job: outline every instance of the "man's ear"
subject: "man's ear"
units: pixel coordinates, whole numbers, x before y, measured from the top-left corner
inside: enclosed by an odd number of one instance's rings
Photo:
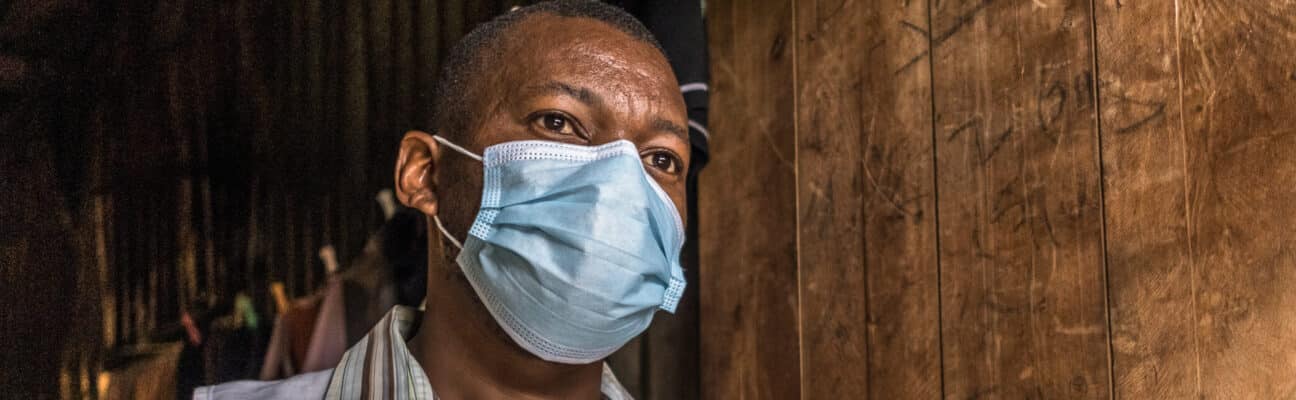
[[[400,202],[405,206],[417,209],[427,216],[436,215],[438,208],[437,185],[437,170],[441,155],[439,145],[429,133],[414,130],[407,132],[400,143],[399,154],[395,168],[395,193]]]

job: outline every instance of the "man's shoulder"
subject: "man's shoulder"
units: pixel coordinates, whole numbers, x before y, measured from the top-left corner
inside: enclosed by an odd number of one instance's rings
[[[250,380],[229,382],[217,385],[201,387],[195,390],[193,400],[200,400],[246,399],[250,400],[263,399],[306,399],[319,400],[324,399],[333,370],[329,369],[294,376],[286,379],[274,381],[254,381]]]

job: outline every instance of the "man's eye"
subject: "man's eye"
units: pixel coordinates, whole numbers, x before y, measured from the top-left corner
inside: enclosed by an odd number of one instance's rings
[[[566,135],[576,135],[574,124],[564,115],[553,113],[540,115],[535,122],[539,124],[540,128],[556,133]]]
[[[682,164],[676,157],[669,153],[665,152],[654,152],[652,153],[645,154],[641,157],[645,163],[651,167],[658,169],[669,174],[678,174]]]

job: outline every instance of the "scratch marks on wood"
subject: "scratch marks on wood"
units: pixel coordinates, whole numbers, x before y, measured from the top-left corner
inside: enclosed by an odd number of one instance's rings
[[[952,130],[945,140],[947,143],[953,141],[965,132],[972,131],[974,144],[976,146],[978,155],[977,162],[980,165],[984,165],[991,161],[1000,150],[1005,143],[1013,136],[1014,128],[1010,125],[990,140],[990,147],[987,151],[983,146],[982,134],[980,133],[981,127],[983,121],[979,116],[975,116]]]
[[[1125,134],[1134,132],[1151,122],[1158,120],[1164,116],[1166,105],[1163,101],[1158,103],[1149,105],[1153,110],[1150,114],[1128,125],[1119,128],[1114,132],[1117,134]]]
[[[1014,127],[1010,126],[1008,128],[992,141],[990,150],[981,158],[980,162],[981,166],[986,164],[993,159],[993,158],[999,151],[1002,146],[1012,135]]]
[[[1054,227],[1049,217],[1049,212],[1046,204],[1042,204],[1039,208],[1039,213],[1049,238],[1051,246],[1055,248],[1061,246],[1061,243],[1057,237]],[[1038,237],[1034,237],[1033,239],[1038,247]],[[1043,197],[1038,197],[1040,203],[1044,203]]]
[[[980,125],[982,121],[981,121],[980,117],[973,117],[973,118],[954,129],[951,133],[946,139],[946,142],[951,142],[956,138],[962,133]]]
[[[929,34],[927,29],[918,26],[906,20],[901,21],[902,26],[916,32],[925,38]],[[1296,77],[1296,72],[1294,72],[1292,76]]]
[[[769,59],[772,61],[777,61],[783,58],[786,48],[787,36],[785,32],[779,32],[775,37],[769,49]]]
[[[933,48],[939,47],[960,31],[971,21],[995,0],[983,0],[971,9],[959,16],[953,25],[939,36],[930,38],[931,42],[930,48],[913,57],[894,72],[897,75],[905,71],[930,54]],[[917,29],[921,32],[925,34],[921,29]],[[918,28],[914,25],[913,28]]]
[[[1068,77],[1052,80],[1042,86],[1035,100],[1036,114],[1036,122],[1039,132],[1055,144],[1059,144],[1062,136],[1069,130],[1064,126],[1057,130],[1058,123],[1065,115],[1080,115],[1084,112],[1092,109],[1093,87],[1093,73],[1087,69]],[[1044,69],[1065,67],[1066,63],[1060,66],[1045,66]]]
[[[1115,133],[1120,134],[1125,134],[1134,132],[1151,122],[1163,118],[1166,106],[1167,105],[1163,102],[1151,105],[1153,111],[1145,117],[1142,118],[1126,126],[1121,127],[1116,130]]]
[[[998,191],[997,196],[1000,198],[1007,197],[1011,200],[998,205],[994,211],[993,209],[991,223],[998,223],[1001,219],[1009,210],[1016,209],[1024,209],[1026,205],[1024,200],[1020,197],[1015,195],[1017,191],[1016,187],[1021,177],[1016,177],[1010,182]]]
[[[1132,108],[1132,114],[1141,116],[1135,118],[1133,122],[1127,124],[1119,127],[1115,131],[1116,134],[1126,134],[1135,132],[1146,126],[1150,123],[1161,119],[1165,117],[1167,102],[1163,100],[1146,100],[1134,99],[1127,94],[1122,92],[1118,92],[1109,96],[1112,100],[1111,107],[1116,107],[1119,109]],[[1102,82],[1100,82],[1099,90],[1104,93]]]
[[[1037,116],[1040,130],[1047,132],[1049,127],[1055,123],[1062,115],[1067,101],[1067,92],[1062,82],[1055,81],[1048,87],[1047,91],[1043,92],[1037,100]],[[1053,103],[1051,107],[1047,107],[1044,105]]]
[[[816,32],[821,33],[829,29],[831,21],[848,13],[842,12],[852,5],[853,0],[846,0],[840,2],[835,9],[830,12],[824,13],[816,17]],[[809,35],[814,36],[814,33]]]
[[[772,153],[774,154],[781,164],[790,169],[795,171],[796,167],[792,161],[782,153],[779,146],[770,135],[769,129],[759,129],[763,140],[769,147]]]
[[[878,148],[871,148],[866,150],[876,156],[880,153],[881,162],[886,168],[880,172],[885,183],[881,183],[874,175],[867,161],[862,161],[862,169],[866,178],[876,194],[884,199],[897,211],[908,218],[922,218],[921,205],[915,205],[916,210],[911,210],[908,206],[928,197],[932,193],[922,193],[903,199],[899,198],[900,193],[904,191],[902,179],[903,171],[895,171],[891,169],[894,165],[903,165],[893,157],[894,151],[888,151]]]
[[[1098,92],[1102,93],[1103,101],[1110,110],[1112,106],[1117,110],[1129,110],[1127,115],[1137,115],[1131,122],[1115,129],[1118,136],[1136,132],[1152,123],[1164,118],[1166,102],[1163,97],[1155,100],[1144,100],[1132,97],[1121,88],[1113,88],[1112,84],[1106,80],[1098,80]],[[1041,93],[1037,112],[1042,131],[1046,131],[1053,121],[1058,119],[1058,115],[1052,114],[1056,110],[1060,114],[1064,110],[1061,104],[1051,107],[1044,106],[1055,99],[1060,102],[1068,101],[1064,86],[1055,81],[1046,91]],[[1085,109],[1094,103],[1086,96],[1093,96],[1090,88],[1094,78],[1090,71],[1084,71],[1074,79],[1072,91],[1087,97],[1076,101],[1076,106]],[[1131,118],[1117,118],[1121,120],[1127,120]]]

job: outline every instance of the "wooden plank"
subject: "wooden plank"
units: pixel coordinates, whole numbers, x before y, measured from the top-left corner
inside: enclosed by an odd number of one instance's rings
[[[1110,273],[1116,395],[1122,398],[1296,399],[1296,291],[1296,257],[1290,241],[1291,226],[1296,222],[1296,157],[1295,73],[1296,4],[1280,1],[1229,2],[1210,0],[1167,2],[1097,2],[1099,65],[1102,79],[1102,127],[1108,258]]]
[[[1100,177],[1092,77],[1093,59],[1091,5],[1085,0],[977,1],[942,2],[934,9],[931,34],[940,247],[942,330],[945,396],[949,398],[1041,398],[1102,399],[1110,397],[1100,194]]]
[[[414,4],[416,8],[416,23],[414,23],[416,50],[417,54],[414,59],[416,69],[415,73],[415,80],[410,83],[416,84],[416,104],[414,109],[419,117],[411,128],[417,128],[430,132],[434,129],[430,120],[435,96],[435,84],[439,71],[441,54],[441,38],[440,23],[434,23],[440,19],[438,5],[440,1],[430,0],[416,0]]]
[[[319,250],[324,246],[318,243],[317,227],[313,217],[318,209],[304,209],[300,211],[302,218],[300,224],[302,230],[300,247],[302,251],[304,270],[304,286],[313,290],[317,290],[325,285],[328,277],[322,262],[318,257]],[[347,264],[342,265],[343,270],[351,265]]]
[[[202,137],[196,126],[190,122],[192,97],[188,83],[184,78],[188,59],[173,54],[167,56],[160,63],[160,92],[167,105],[168,117],[166,121],[167,129],[172,132],[174,159],[179,165],[193,165],[195,161],[193,141]],[[182,176],[173,183],[176,200],[173,237],[176,249],[174,263],[178,271],[177,280],[179,284],[177,302],[181,309],[188,306],[197,300],[199,290],[198,279],[198,241],[193,219],[195,199],[193,195],[195,187],[192,177]]]
[[[334,97],[327,97],[333,82],[326,80],[327,69],[334,68],[328,60],[328,48],[325,39],[335,27],[326,24],[326,10],[322,0],[299,0],[300,5],[302,32],[297,41],[303,42],[302,58],[290,61],[301,76],[303,98],[298,105],[300,112],[298,125],[299,135],[295,145],[301,167],[311,172],[303,181],[305,188],[299,190],[301,194],[312,197],[334,182],[325,174],[319,173],[328,170],[327,164],[335,160],[324,153],[330,140],[324,137],[336,137],[334,122],[329,114],[334,114],[329,108],[334,103],[325,101]],[[315,259],[315,249],[310,249],[301,256],[301,261],[309,262]],[[310,270],[307,270],[306,288],[314,288],[310,283]]]
[[[304,107],[304,115],[303,128],[307,130],[306,136],[313,138],[326,128],[321,124],[325,113],[325,51],[325,29],[331,29],[324,26],[324,12],[322,0],[301,0],[302,5],[300,11],[304,14],[301,18],[302,31],[301,36],[294,40],[302,42],[302,58],[291,61],[305,71],[301,72],[303,83],[302,93],[306,97],[300,100]],[[305,140],[300,144],[309,152],[307,157],[318,158],[320,143],[315,140]],[[313,168],[317,168],[312,162],[319,163],[315,159],[305,163]]]
[[[162,222],[161,213],[174,203],[164,195],[149,200],[151,204],[142,214],[141,222],[145,227],[140,236],[144,239],[147,258],[146,263],[140,266],[141,283],[140,320],[141,324],[138,333],[140,340],[145,341],[151,340],[151,336],[159,322],[158,315],[159,282],[160,276],[167,273],[174,263],[161,247],[159,232],[168,232]],[[151,182],[145,187],[153,191],[162,192],[159,184]]]
[[[440,36],[442,45],[440,53],[444,54],[448,54],[458,40],[467,33],[471,26],[466,26],[465,3],[460,1],[444,1],[437,3],[440,18],[439,25],[441,28]]]
[[[362,154],[365,174],[363,184],[354,188],[358,190],[357,198],[353,199],[357,224],[356,235],[351,242],[341,243],[342,247],[354,250],[341,253],[348,255],[344,260],[348,260],[358,255],[373,223],[373,197],[380,187],[388,187],[393,176],[392,167],[395,163],[395,153],[398,148],[398,141],[405,131],[394,125],[396,90],[395,64],[398,44],[394,40],[395,25],[392,0],[372,0],[367,2],[367,34],[365,38],[367,46],[365,58],[368,64],[367,70],[369,118],[369,129],[365,138],[369,151]]]
[[[357,254],[366,234],[366,225],[365,211],[369,210],[367,200],[373,195],[366,190],[366,175],[369,151],[370,115],[369,75],[368,60],[370,56],[366,14],[368,5],[360,2],[344,2],[342,13],[342,29],[340,54],[342,66],[340,73],[342,85],[339,106],[342,127],[340,149],[343,168],[339,171],[340,175],[338,201],[337,240],[333,243],[338,250],[338,258],[349,260]]]
[[[116,256],[114,224],[114,204],[110,195],[98,194],[91,199],[94,246],[93,261],[97,275],[101,315],[101,341],[98,348],[107,349],[115,345],[117,337],[117,320],[118,314],[116,290],[114,284],[117,273],[113,260]],[[95,128],[92,132],[95,137],[96,147],[91,156],[91,166],[99,166],[103,158],[99,147],[102,131]],[[101,172],[92,172],[96,185],[103,176]]]
[[[416,3],[412,1],[402,1],[393,3],[393,40],[394,52],[393,73],[394,77],[393,88],[394,94],[393,109],[393,131],[384,136],[389,139],[379,148],[384,150],[379,152],[379,165],[394,165],[399,142],[405,132],[414,127],[415,99],[418,82],[416,66],[422,64],[415,62],[416,44],[414,38],[416,24],[432,22],[416,20]],[[372,183],[384,188],[392,186],[389,177]]]
[[[304,286],[304,274],[302,270],[302,265],[313,260],[313,252],[308,251],[303,254],[299,244],[300,235],[299,226],[296,216],[298,213],[297,206],[305,203],[297,201],[298,197],[293,191],[285,190],[281,193],[282,205],[281,229],[276,230],[275,234],[280,236],[282,242],[279,246],[281,278],[287,285],[288,291],[292,296],[308,295],[315,291],[313,287]]]
[[[940,397],[939,319],[932,164],[930,79],[928,68],[900,69],[914,57],[925,53],[929,41],[923,32],[928,24],[927,2],[852,3],[842,2],[797,3],[798,181],[802,350],[803,370],[801,385],[804,398],[934,399]]]
[[[867,280],[863,256],[863,178],[860,119],[862,90],[860,52],[866,44],[862,32],[864,5],[829,2],[799,2],[794,13],[796,30],[796,145],[799,275],[798,281],[802,371],[800,378],[803,398],[866,398],[868,390]]]
[[[6,362],[26,362],[20,367],[0,368],[0,380],[7,396],[38,398],[53,398],[59,389],[59,356],[75,350],[79,333],[63,328],[68,315],[74,315],[68,304],[77,291],[78,264],[71,230],[73,219],[56,173],[58,163],[52,142],[54,125],[47,122],[58,118],[58,102],[46,101],[37,91],[29,101],[6,102],[14,107],[0,110],[0,127],[6,134],[0,141],[6,150],[0,156],[0,186],[5,194],[0,200],[0,278],[6,285],[0,293],[0,323],[5,327],[0,336],[0,351]]]
[[[800,394],[796,274],[795,143],[792,74],[794,42],[790,0],[767,0],[752,2],[721,0],[708,4],[708,33],[712,67],[712,160],[699,179],[711,183],[699,187],[700,270],[698,282],[691,283],[689,289],[700,292],[702,398],[793,399]]]

